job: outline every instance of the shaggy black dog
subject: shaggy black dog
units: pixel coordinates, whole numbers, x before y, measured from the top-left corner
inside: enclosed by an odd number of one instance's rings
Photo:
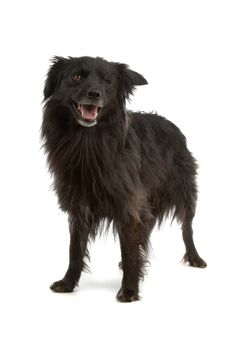
[[[155,224],[160,224],[167,215],[171,214],[181,223],[186,252],[183,259],[193,266],[202,268],[207,266],[198,254],[193,241],[192,221],[194,216],[197,196],[196,181],[196,162],[186,146],[186,140],[181,132],[174,124],[157,114],[136,113],[125,110],[126,101],[133,92],[136,85],[148,84],[143,76],[131,70],[124,64],[109,62],[101,58],[82,57],[78,58],[69,58],[55,57],[49,70],[44,90],[45,105],[42,127],[42,136],[50,170],[54,176],[54,186],[62,210],[68,213],[70,229],[70,257],[68,269],[63,279],[52,284],[51,289],[55,292],[72,292],[86,266],[86,260],[89,256],[87,246],[89,241],[95,237],[104,222],[108,224],[113,223],[114,232],[118,234],[121,248],[123,276],[122,285],[117,295],[118,300],[124,302],[138,300],[139,282],[143,276],[148,250],[150,234]]]

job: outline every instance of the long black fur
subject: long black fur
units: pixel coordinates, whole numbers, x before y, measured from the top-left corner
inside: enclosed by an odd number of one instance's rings
[[[196,182],[196,162],[186,146],[186,140],[181,132],[174,124],[157,114],[137,113],[127,111],[125,105],[136,85],[143,85],[148,82],[139,74],[131,70],[124,64],[109,62],[103,59],[87,57],[71,58],[54,57],[46,81],[44,91],[45,102],[42,129],[42,136],[50,170],[54,177],[54,186],[62,210],[68,213],[70,229],[70,261],[68,269],[63,279],[53,284],[50,288],[56,292],[71,292],[79,280],[81,273],[85,268],[88,256],[88,242],[96,236],[104,222],[113,223],[114,230],[119,236],[121,248],[123,276],[122,285],[117,295],[118,301],[129,301],[138,300],[138,290],[139,282],[143,277],[148,250],[150,234],[155,224],[160,224],[164,218],[170,214],[181,223],[186,252],[184,258],[192,266],[205,267],[206,263],[199,256],[193,242],[192,222],[195,212],[197,195]],[[81,126],[79,113],[73,106],[83,100],[91,104],[101,104],[102,109],[97,118],[97,124],[91,127]],[[76,73],[76,80],[72,79]]]

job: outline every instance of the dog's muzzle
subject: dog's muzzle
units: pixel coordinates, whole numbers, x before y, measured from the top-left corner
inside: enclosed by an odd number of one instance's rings
[[[103,107],[102,106],[98,104],[84,103],[74,103],[73,106],[75,112],[78,117],[77,120],[79,124],[85,127],[91,127],[96,125],[97,123],[97,119]]]

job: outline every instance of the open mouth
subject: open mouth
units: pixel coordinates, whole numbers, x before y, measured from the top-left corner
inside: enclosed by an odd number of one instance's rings
[[[73,106],[76,113],[79,116],[78,121],[81,125],[89,127],[97,124],[97,118],[102,109],[103,108],[98,105],[92,104],[82,104],[74,103]]]

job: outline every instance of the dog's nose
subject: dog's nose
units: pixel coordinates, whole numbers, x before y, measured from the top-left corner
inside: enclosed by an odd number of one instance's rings
[[[101,95],[101,92],[97,90],[90,90],[87,92],[87,96],[90,98],[100,99]]]

